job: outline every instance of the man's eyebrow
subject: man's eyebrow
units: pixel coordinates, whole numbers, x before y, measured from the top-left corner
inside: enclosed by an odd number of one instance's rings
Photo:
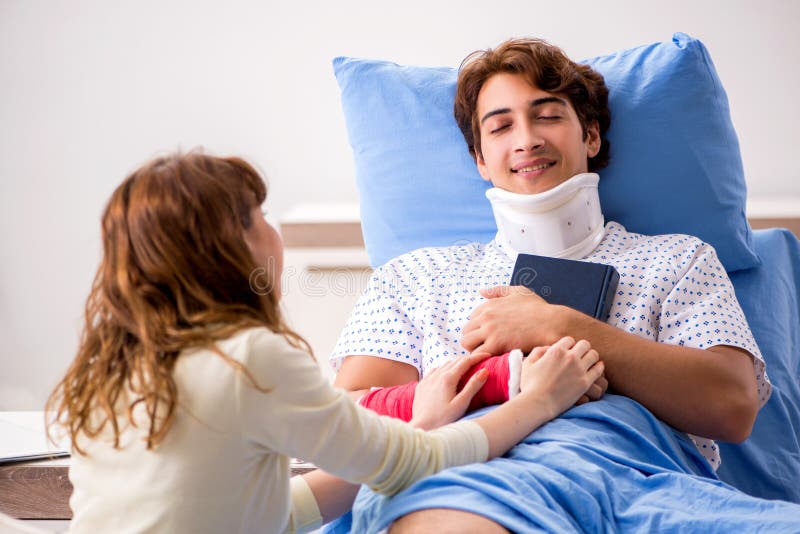
[[[548,96],[531,101],[530,107],[536,107],[545,104],[550,103],[554,103],[559,104],[563,106],[567,106],[567,101],[562,98],[554,96]]]
[[[562,98],[554,96],[549,96],[532,100],[530,103],[531,108],[537,107],[549,103],[555,103],[564,106],[568,103]],[[512,110],[509,108],[500,108],[488,112],[481,118],[480,123],[482,124],[489,118],[495,115],[508,113]]]
[[[511,112],[510,108],[502,108],[500,109],[496,109],[488,112],[481,118],[480,123],[482,124],[489,118],[495,115],[507,113]]]

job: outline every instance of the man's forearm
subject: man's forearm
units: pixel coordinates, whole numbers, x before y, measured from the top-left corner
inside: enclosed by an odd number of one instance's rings
[[[566,331],[572,336],[587,339],[600,354],[606,365],[606,376],[612,389],[643,404],[658,417],[677,429],[707,438],[738,442],[746,438],[749,434],[758,409],[757,389],[753,372],[752,358],[747,352],[729,347],[717,347],[707,350],[671,345],[645,339],[579,313],[569,310],[565,324]]]
[[[396,361],[373,356],[359,355],[345,357],[334,382],[335,386],[351,392],[351,396],[357,395],[359,397],[368,391],[372,387],[378,387],[399,385],[419,380],[419,375],[415,367]]]

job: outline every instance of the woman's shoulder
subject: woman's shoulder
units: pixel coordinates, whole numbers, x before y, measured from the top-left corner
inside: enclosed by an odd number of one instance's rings
[[[237,331],[231,336],[220,343],[235,344],[259,342],[264,343],[278,343],[283,337],[265,326],[246,326]]]
[[[273,356],[279,357],[289,351],[296,350],[289,343],[284,336],[276,333],[265,326],[247,326],[236,331],[227,337],[214,341],[212,345],[195,346],[184,350],[179,361],[186,365],[189,361],[196,365],[201,361],[206,361],[208,355],[214,355],[216,360],[219,356],[246,365],[253,360],[254,355],[258,355],[258,359],[262,361]]]
[[[307,359],[313,361],[309,353],[293,345],[286,336],[281,333],[277,333],[266,327],[248,327],[238,332],[226,341],[225,345],[220,344],[220,348],[232,357],[234,357],[249,369],[256,373],[263,371],[273,375],[275,370],[294,366],[294,362]]]
[[[296,350],[289,342],[284,335],[275,332],[265,326],[252,326],[243,328],[228,338],[217,342],[220,349],[227,354],[243,362],[252,358],[253,353],[264,354],[279,354]]]
[[[248,326],[241,329],[226,338],[218,340],[212,346],[200,347],[184,351],[178,361],[175,371],[181,374],[215,376],[221,381],[224,376],[239,377],[244,369],[260,383],[265,381],[273,383],[275,377],[298,366],[298,362],[313,361],[308,353],[293,346],[284,335],[275,332],[265,326]]]

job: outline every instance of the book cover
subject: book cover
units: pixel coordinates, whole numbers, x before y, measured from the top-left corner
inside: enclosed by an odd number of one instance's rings
[[[602,321],[607,320],[619,279],[619,275],[616,269],[610,265],[524,254],[519,254],[513,272],[510,285],[522,285],[539,295],[549,303],[569,306]]]

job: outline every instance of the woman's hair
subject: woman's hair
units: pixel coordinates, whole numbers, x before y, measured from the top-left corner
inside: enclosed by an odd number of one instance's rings
[[[264,202],[267,192],[264,182],[254,168],[240,158],[219,158],[197,152],[159,157],[129,175],[113,193],[102,216],[103,257],[86,304],[84,329],[78,352],[66,374],[47,401],[47,410],[55,413],[51,423],[65,426],[77,451],[79,433],[91,439],[111,424],[115,447],[119,447],[120,425],[126,419],[134,425],[133,410],[139,403],[144,405],[149,421],[147,445],[150,449],[163,440],[173,420],[177,401],[177,386],[172,374],[179,351],[191,347],[208,347],[248,377],[254,386],[261,389],[243,365],[222,353],[214,344],[244,328],[262,326],[285,336],[292,345],[310,351],[307,343],[285,325],[279,310],[279,287],[257,292],[250,288],[251,273],[271,266],[257,266],[245,241],[243,231],[251,226],[251,211]],[[276,279],[281,273],[266,273],[269,280]]]
[[[610,113],[608,107],[608,90],[601,75],[588,66],[571,61],[561,49],[540,39],[513,39],[501,43],[497,48],[473,52],[463,61],[459,70],[454,109],[454,115],[473,158],[481,154],[480,122],[477,113],[477,102],[480,91],[486,81],[496,74],[509,73],[522,75],[529,83],[545,91],[566,96],[576,111],[585,137],[589,125],[596,121],[599,127],[601,146],[598,154],[588,160],[588,170],[593,172],[607,166],[609,159],[609,143],[606,136],[610,123]]]

